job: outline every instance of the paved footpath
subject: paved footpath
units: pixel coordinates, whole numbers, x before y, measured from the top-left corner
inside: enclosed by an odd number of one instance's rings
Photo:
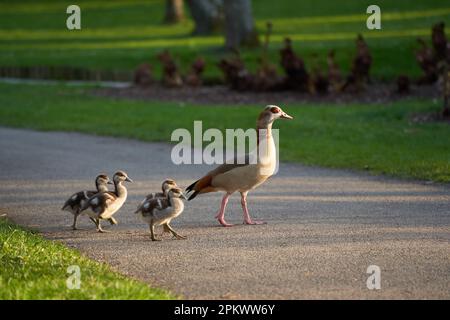
[[[47,237],[78,249],[91,258],[107,262],[120,272],[163,288],[190,299],[235,299],[396,298],[450,298],[450,186],[377,177],[346,171],[307,167],[282,162],[279,174],[249,195],[249,207],[254,218],[267,220],[267,225],[220,228],[214,218],[220,202],[220,194],[203,195],[188,203],[184,214],[172,224],[182,234],[188,236],[188,240],[173,240],[167,235],[162,242],[150,242],[147,226],[132,212],[147,192],[159,190],[162,179],[171,177],[184,187],[209,170],[207,166],[174,166],[170,160],[171,145],[139,142],[132,140],[100,137],[71,133],[52,133],[0,128],[0,211],[17,223],[35,228]],[[72,216],[59,209],[72,192],[92,187],[95,175],[102,171],[112,175],[116,169],[124,169],[136,182],[129,185],[129,198],[117,217],[120,225],[111,227],[104,224],[111,233],[98,235],[87,217],[80,217],[81,231],[71,231]],[[381,290],[371,290],[366,288],[367,268],[370,264],[381,267]],[[243,223],[238,195],[231,199],[226,216],[230,222]]]

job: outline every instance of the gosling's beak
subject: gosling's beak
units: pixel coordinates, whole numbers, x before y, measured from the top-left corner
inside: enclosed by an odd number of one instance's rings
[[[290,120],[294,119],[293,117],[289,115],[284,112],[283,112],[281,116],[280,117],[280,118],[285,119],[290,119]]]
[[[107,184],[111,184],[109,185],[115,184],[110,180],[108,180]]]
[[[131,183],[134,181],[128,177],[124,180]]]
[[[184,193],[181,193],[181,198],[185,200],[188,200]]]

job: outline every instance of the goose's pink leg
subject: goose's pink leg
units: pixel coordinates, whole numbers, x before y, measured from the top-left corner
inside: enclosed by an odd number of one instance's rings
[[[230,224],[225,221],[224,218],[225,209],[228,202],[228,200],[231,194],[227,193],[226,193],[223,198],[222,200],[220,209],[216,217],[222,226],[226,227],[230,227],[234,225],[232,224]]]
[[[250,216],[248,211],[246,197],[247,199],[247,192],[243,192],[245,193],[241,193],[241,203],[244,215],[244,224],[253,225],[257,225],[266,224],[266,222],[262,221],[258,221],[252,220]]]

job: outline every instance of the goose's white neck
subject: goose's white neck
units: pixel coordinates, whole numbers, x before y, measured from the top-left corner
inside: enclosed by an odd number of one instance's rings
[[[272,127],[273,121],[268,121],[270,122],[265,121],[261,121],[261,120],[257,122],[257,130],[261,129],[265,129],[269,131],[271,131]]]
[[[261,168],[260,174],[266,176],[270,176],[276,171],[277,153],[275,143],[272,134],[272,122],[268,123],[258,123],[257,127],[258,133],[258,163]]]
[[[127,190],[125,186],[124,187],[121,181],[115,183],[115,191],[116,195],[120,198],[126,198],[127,196]]]
[[[258,120],[256,130],[257,128],[257,134],[258,144],[263,140],[272,139],[272,127],[273,121],[268,122],[264,121],[259,121]]]

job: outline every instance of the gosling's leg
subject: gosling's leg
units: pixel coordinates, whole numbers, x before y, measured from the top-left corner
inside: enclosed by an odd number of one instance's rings
[[[150,232],[151,233],[151,237],[152,241],[161,241],[161,239],[155,237],[154,225],[152,221],[149,226]]]
[[[108,221],[109,221],[111,225],[117,225],[118,224],[117,220],[113,217],[109,218]]]
[[[91,217],[88,218],[97,226],[97,224],[96,219],[95,219]]]
[[[109,232],[105,230],[101,227],[101,219],[94,219],[95,221],[95,223],[97,227],[97,232],[101,233],[105,233]]]
[[[72,227],[73,230],[77,230],[77,225],[76,227],[77,223],[77,219],[79,214],[78,212],[74,214],[73,222]]]
[[[165,224],[163,226],[162,224],[163,230],[160,235],[161,236],[162,236],[166,233],[171,233],[170,231]]]
[[[178,234],[168,223],[164,224],[164,228],[166,231],[166,227],[168,231],[171,232],[176,239],[181,240],[187,239],[187,237],[185,236],[183,236],[179,234]]]

